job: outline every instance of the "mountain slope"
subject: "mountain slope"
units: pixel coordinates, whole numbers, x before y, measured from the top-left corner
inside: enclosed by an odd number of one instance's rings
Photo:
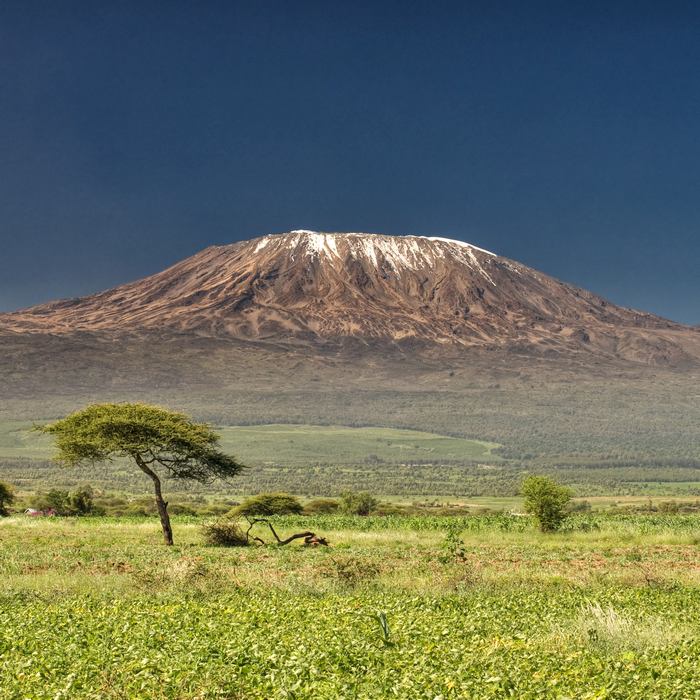
[[[523,265],[462,242],[436,238],[347,233],[339,234],[294,231],[221,246],[212,246],[158,274],[93,296],[41,305],[18,313],[0,315],[0,329],[22,333],[68,334],[77,332],[124,333],[175,332],[207,337],[326,346],[340,342],[377,340],[418,345],[509,349],[543,354],[580,353],[652,363],[688,362],[698,351],[699,331],[647,314],[615,306],[598,296],[559,281]]]
[[[0,422],[57,418],[92,401],[146,401],[172,407],[219,425],[291,423],[409,428],[503,444],[503,456],[514,460],[508,488],[516,489],[523,468],[592,465],[625,494],[634,480],[694,482],[700,458],[700,405],[696,399],[700,374],[700,331],[615,305],[520,264],[460,242],[437,239],[296,231],[208,249],[158,274],[90,297],[46,304],[0,317]],[[433,494],[438,473],[420,466],[401,472],[405,492]],[[460,472],[467,483],[491,484],[492,465]],[[258,485],[279,482],[279,454],[270,454],[270,473],[257,469]],[[578,473],[557,475],[569,484],[585,478]],[[17,462],[12,473],[24,475],[31,465]],[[291,476],[284,484],[296,491],[301,485]],[[0,474],[7,468],[0,455]]]

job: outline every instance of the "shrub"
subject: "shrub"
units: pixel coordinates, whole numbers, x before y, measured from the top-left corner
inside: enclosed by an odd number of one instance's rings
[[[58,516],[76,516],[103,513],[103,509],[96,507],[94,501],[94,494],[93,489],[89,486],[83,486],[75,491],[71,492],[65,490],[53,489],[44,494],[40,494],[35,502],[34,507],[43,510],[53,510]]]
[[[463,563],[468,560],[466,548],[458,529],[451,528],[447,531],[445,539],[442,546],[442,550],[438,560],[442,563],[458,562]]]
[[[337,512],[340,506],[339,502],[335,499],[325,498],[319,498],[308,501],[304,507],[304,512],[308,514],[328,514]]]
[[[380,572],[380,568],[377,563],[369,559],[365,558],[350,556],[340,558],[331,558],[323,564],[318,567],[319,574],[326,578],[330,578],[335,579],[348,586],[355,586],[361,583],[375,578]]]
[[[68,501],[68,506],[71,514],[80,515],[86,515],[96,513],[97,510],[94,501],[94,492],[91,486],[84,486],[69,494]]]
[[[581,500],[583,501],[573,502],[569,503],[567,507],[567,511],[571,513],[575,513],[590,512],[592,509],[591,503],[587,500]]]
[[[38,495],[32,505],[39,510],[52,510],[58,515],[70,515],[70,495],[67,490],[53,489],[46,493]]]
[[[5,516],[9,515],[9,507],[15,502],[15,494],[13,488],[8,484],[0,481],[0,516]]]
[[[341,505],[343,512],[350,514],[366,516],[376,509],[378,502],[369,492],[357,492],[347,491],[341,495]]]
[[[301,514],[303,511],[303,507],[300,501],[296,497],[286,493],[262,493],[244,500],[244,502],[235,508],[232,513],[237,515],[256,516],[282,515],[291,514]]]
[[[524,506],[526,511],[534,516],[542,532],[554,532],[560,527],[567,515],[566,509],[572,495],[571,489],[560,485],[549,477],[543,476],[531,476],[522,481],[521,492],[524,497]]]
[[[169,505],[169,512],[173,515],[197,515],[197,511],[195,509],[188,505],[180,503],[173,503]]]
[[[244,531],[241,527],[237,520],[229,518],[227,519],[220,519],[216,521],[204,524],[202,529],[206,543],[213,546],[238,547],[248,546],[249,542]]]

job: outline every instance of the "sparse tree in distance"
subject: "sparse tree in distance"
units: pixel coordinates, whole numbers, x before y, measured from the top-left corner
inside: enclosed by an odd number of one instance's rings
[[[247,516],[264,516],[275,515],[298,514],[302,513],[303,507],[301,503],[295,496],[285,493],[262,493],[255,496],[251,496],[238,506],[233,509],[233,514]]]
[[[75,466],[124,458],[129,459],[152,480],[165,543],[173,545],[173,535],[166,502],[162,496],[161,477],[207,483],[217,478],[226,479],[239,473],[244,466],[217,449],[219,437],[208,425],[194,422],[185,415],[159,407],[138,403],[93,404],[56,422],[39,428],[43,432],[54,435],[58,452],[57,460],[67,466]]]
[[[0,482],[0,516],[5,516],[9,515],[9,507],[15,502],[15,494],[13,488],[8,484],[4,482]]]
[[[340,505],[338,500],[330,498],[318,498],[311,500],[304,505],[304,513],[309,514],[329,514],[338,512]]]
[[[521,493],[524,497],[524,507],[526,512],[531,514],[535,517],[542,532],[553,532],[558,530],[566,517],[566,508],[573,494],[570,489],[545,476],[530,476],[525,479],[521,486]]]
[[[93,489],[88,484],[70,493],[69,498],[69,505],[71,512],[77,515],[88,515],[95,512],[94,493]]]
[[[38,493],[31,503],[32,507],[44,511],[50,511],[59,516],[70,515],[69,503],[70,495],[67,490],[52,489],[45,493]]]
[[[360,492],[346,491],[341,496],[341,507],[344,513],[366,516],[376,509],[378,502],[369,492]]]
[[[91,486],[84,486],[73,492],[57,489],[53,489],[45,493],[37,495],[32,505],[39,510],[52,511],[57,515],[62,516],[80,516],[99,513],[100,509],[96,508],[93,498],[94,494]]]

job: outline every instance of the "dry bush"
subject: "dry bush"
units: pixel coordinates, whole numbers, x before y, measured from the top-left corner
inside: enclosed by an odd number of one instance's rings
[[[319,566],[319,572],[322,577],[335,579],[344,584],[350,586],[354,586],[372,579],[376,578],[380,571],[379,565],[372,561],[359,557],[350,556],[341,558],[331,558]]]
[[[245,531],[240,525],[238,520],[234,519],[220,519],[203,525],[202,529],[206,543],[212,546],[235,547],[244,547],[249,545],[250,543]]]

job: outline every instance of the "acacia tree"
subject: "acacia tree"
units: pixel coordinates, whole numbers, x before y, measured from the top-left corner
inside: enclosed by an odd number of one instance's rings
[[[217,478],[226,479],[239,473],[244,467],[234,458],[223,453],[217,449],[219,437],[208,425],[194,422],[185,415],[147,404],[93,404],[56,422],[39,428],[43,432],[56,436],[57,460],[67,466],[75,466],[115,460],[121,458],[129,459],[152,480],[165,543],[173,545],[172,530],[166,502],[162,496],[161,477],[207,483]]]

